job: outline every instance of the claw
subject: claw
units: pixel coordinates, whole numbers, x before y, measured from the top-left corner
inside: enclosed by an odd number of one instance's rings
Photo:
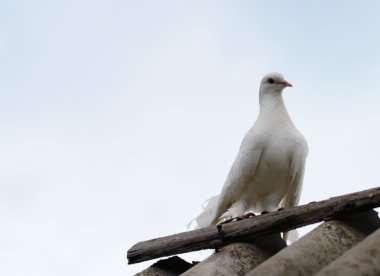
[[[218,224],[223,224],[228,223],[234,221],[234,218],[230,217],[225,219],[224,219]]]
[[[263,210],[261,213],[261,215],[268,214],[270,212],[266,210]]]
[[[249,212],[241,216],[235,217],[229,217],[224,219],[217,224],[223,224],[232,222],[239,221],[256,216],[255,213],[251,212]],[[269,213],[268,211],[267,213]]]
[[[249,218],[256,216],[255,213],[251,212],[249,212],[245,214],[241,217],[244,219]]]

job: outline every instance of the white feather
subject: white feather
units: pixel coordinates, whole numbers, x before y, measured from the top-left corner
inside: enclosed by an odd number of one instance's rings
[[[289,208],[298,204],[302,187],[305,163],[308,152],[307,142],[291,121],[282,98],[282,90],[287,86],[292,86],[278,73],[272,73],[265,76],[262,80],[259,93],[260,113],[255,123],[244,137],[240,149],[223,186],[220,196],[212,197],[203,211],[196,219],[198,227],[206,227],[215,224],[223,218],[240,216],[249,211],[260,212],[264,210],[273,211],[280,207]],[[292,239],[297,237],[293,234]]]

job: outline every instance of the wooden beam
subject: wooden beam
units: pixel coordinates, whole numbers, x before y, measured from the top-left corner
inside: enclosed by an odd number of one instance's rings
[[[131,264],[166,256],[204,249],[219,247],[235,242],[247,241],[258,236],[286,231],[317,222],[334,219],[343,216],[370,209],[380,206],[380,187],[336,197],[321,201],[311,203],[286,210],[278,211],[235,222],[224,224],[220,227],[212,226],[206,228],[189,231],[137,243],[128,250],[127,256],[129,265]]]

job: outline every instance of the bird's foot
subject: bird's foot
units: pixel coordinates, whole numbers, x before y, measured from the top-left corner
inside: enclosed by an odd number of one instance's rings
[[[286,209],[284,207],[280,207],[280,209],[279,207],[277,211],[282,211]]]
[[[248,212],[241,216],[233,217],[228,217],[222,220],[219,224],[223,224],[232,222],[239,221],[246,219],[251,218],[256,216],[256,214],[252,212]]]
[[[250,218],[256,216],[255,213],[251,212],[247,212],[249,213],[245,213],[242,217],[244,219]]]
[[[244,219],[244,217],[243,216],[240,216],[236,217],[229,217],[221,221],[219,224],[224,224],[232,222],[240,221]]]
[[[263,210],[261,213],[261,215],[268,214],[270,212],[267,210]]]
[[[223,219],[217,224],[223,224],[228,223],[233,221],[235,219],[232,217],[228,217]]]

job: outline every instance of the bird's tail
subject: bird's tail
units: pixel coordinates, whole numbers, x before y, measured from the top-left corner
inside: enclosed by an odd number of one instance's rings
[[[291,230],[287,232],[283,232],[283,239],[286,241],[284,242],[289,242],[291,244],[299,239],[299,235],[297,230],[293,229],[295,230]]]
[[[204,228],[209,226],[212,224],[213,216],[213,212],[216,208],[218,202],[219,196],[219,195],[210,198],[202,204],[203,210],[204,211],[200,214],[187,225],[187,228],[190,228],[193,221],[195,221],[197,225],[196,226],[195,228]]]

